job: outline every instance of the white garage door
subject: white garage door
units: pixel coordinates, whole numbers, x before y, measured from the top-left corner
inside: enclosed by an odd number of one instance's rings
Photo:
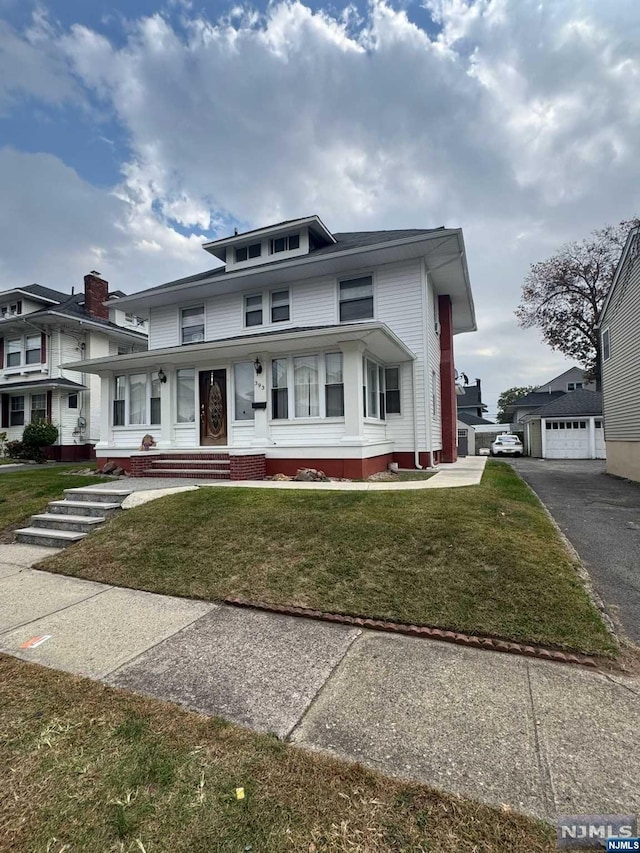
[[[589,419],[585,420],[562,420],[546,421],[545,438],[545,457],[553,459],[581,459],[590,458],[589,437]]]

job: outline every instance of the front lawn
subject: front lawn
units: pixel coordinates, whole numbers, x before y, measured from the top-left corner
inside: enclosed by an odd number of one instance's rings
[[[105,478],[69,475],[69,471],[77,470],[79,466],[75,463],[65,466],[32,465],[12,471],[0,474],[0,535],[26,523],[31,515],[44,511],[49,501],[63,498],[63,489],[91,485],[98,482],[103,482]],[[82,463],[83,467],[87,467],[87,463]]]
[[[489,463],[481,486],[438,490],[367,492],[303,492],[238,488],[207,488],[164,498],[121,514],[106,528],[41,564],[41,568],[112,584],[168,594],[216,600],[234,596],[275,604],[286,604],[554,645],[587,653],[612,653],[616,649],[579,579],[571,558],[539,503],[509,464]]]
[[[555,832],[546,824],[439,792],[422,785],[393,780],[360,767],[286,745],[274,737],[262,735],[161,702],[118,691],[97,683],[0,655],[0,682],[3,686],[0,719],[0,848],[7,853],[30,851],[81,853],[116,851],[143,853],[296,853],[457,853],[464,850],[480,853],[553,853]],[[236,788],[244,788],[244,799],[237,799]]]

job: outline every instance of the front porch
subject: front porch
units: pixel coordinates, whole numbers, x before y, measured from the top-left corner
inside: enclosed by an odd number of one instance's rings
[[[412,465],[418,448],[422,466],[433,462],[424,436],[418,443],[413,408],[416,395],[412,352],[382,323],[366,323],[272,334],[248,335],[231,340],[207,342],[81,363],[82,369],[102,376],[101,439],[95,448],[99,462],[113,461],[135,476],[179,476],[216,479],[259,479],[275,473],[293,474],[300,467],[318,467],[330,476],[360,478],[385,469],[391,461]]]

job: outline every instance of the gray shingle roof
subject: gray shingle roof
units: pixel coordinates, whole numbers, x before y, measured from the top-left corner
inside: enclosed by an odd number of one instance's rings
[[[29,293],[30,293],[34,296],[58,302],[66,300],[69,296],[69,294],[34,283],[30,285],[17,287],[14,289]]]
[[[535,413],[536,417],[557,417],[577,415],[601,415],[603,410],[601,392],[595,392],[583,389],[570,392],[564,394],[547,405],[542,407]]]
[[[484,418],[478,416],[472,413],[463,411],[464,412],[459,411],[457,416],[460,421],[468,425],[495,425],[495,423],[491,421]]]
[[[543,406],[556,399],[564,395],[567,392],[561,391],[545,392],[533,391],[516,400],[512,403],[505,407],[507,411],[513,411],[514,409],[526,406],[530,407],[535,406]]]
[[[34,388],[41,387],[60,388],[70,390],[81,390],[86,389],[86,386],[64,378],[53,378],[51,379],[29,380],[16,381],[9,383],[4,383],[0,385],[0,392],[4,393],[16,388]]]
[[[482,405],[481,395],[481,391],[476,384],[472,385],[467,385],[463,386],[464,393],[457,396],[457,402],[458,408],[476,408]]]

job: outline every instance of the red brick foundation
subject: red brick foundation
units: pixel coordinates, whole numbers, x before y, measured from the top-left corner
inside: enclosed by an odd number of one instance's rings
[[[230,480],[263,480],[266,475],[266,462],[264,454],[257,454],[249,456],[238,456],[230,455],[229,460]]]
[[[338,477],[352,479],[365,479],[372,474],[386,470],[388,466],[395,458],[395,454],[386,454],[362,459],[355,458],[347,459],[320,459],[306,458],[284,459],[266,459],[266,471],[269,476],[279,473],[294,477],[299,468],[311,468],[323,471],[328,477]]]
[[[76,445],[59,445],[42,448],[45,458],[52,461],[63,462],[90,461],[96,459],[94,445],[90,444],[80,444]]]

